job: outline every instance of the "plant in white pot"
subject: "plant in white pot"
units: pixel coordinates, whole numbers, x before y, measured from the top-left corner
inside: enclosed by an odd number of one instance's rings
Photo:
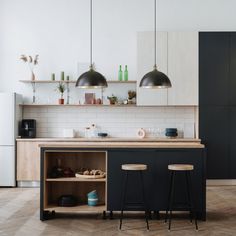
[[[24,62],[28,64],[31,74],[31,80],[34,81],[35,79],[34,69],[35,67],[38,63],[38,59],[39,55],[36,55],[33,59],[33,57],[29,55],[30,56],[27,56],[23,54],[24,55],[21,55],[20,59],[24,61]]]

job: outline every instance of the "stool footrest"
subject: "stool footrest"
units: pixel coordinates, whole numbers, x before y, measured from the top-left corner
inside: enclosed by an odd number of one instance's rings
[[[136,210],[146,210],[144,205],[140,206],[142,205],[136,206],[138,205],[134,205],[130,204],[132,205],[125,205],[123,209],[126,210],[133,210],[131,209]]]
[[[190,205],[182,204],[173,204],[173,205],[172,209],[175,210],[179,210],[177,209],[181,210],[182,209],[191,210],[191,206]]]

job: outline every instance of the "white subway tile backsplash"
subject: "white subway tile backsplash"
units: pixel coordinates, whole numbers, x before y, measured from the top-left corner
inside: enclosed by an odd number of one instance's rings
[[[77,137],[84,136],[84,129],[92,124],[96,124],[99,130],[107,133],[112,137],[136,137],[139,128],[145,128],[148,137],[158,136],[163,137],[165,133],[165,128],[169,127],[178,128],[180,137],[194,138],[195,132],[195,107],[124,107],[111,106],[107,107],[50,107],[44,108],[24,107],[24,119],[37,119],[37,137],[62,137],[64,128],[72,128],[76,131]]]

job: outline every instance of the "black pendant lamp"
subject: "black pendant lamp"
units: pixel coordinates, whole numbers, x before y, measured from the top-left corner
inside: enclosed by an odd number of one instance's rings
[[[98,72],[95,71],[94,68],[92,60],[92,0],[90,0],[90,67],[89,71],[86,72],[80,75],[81,76],[77,79],[76,86],[76,87],[80,88],[89,89],[104,88],[108,86],[107,83],[107,82],[104,76]]]
[[[144,88],[169,88],[172,86],[170,81],[168,77],[163,73],[157,70],[156,59],[156,36],[157,32],[156,27],[156,0],[154,0],[154,40],[154,67],[153,71],[149,72],[143,76],[142,80],[140,82],[139,87]]]

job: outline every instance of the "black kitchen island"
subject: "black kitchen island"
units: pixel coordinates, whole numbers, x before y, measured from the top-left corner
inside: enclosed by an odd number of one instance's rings
[[[120,211],[121,207],[121,195],[123,175],[120,165],[130,163],[140,163],[148,165],[148,170],[144,173],[145,189],[145,194],[148,201],[149,210],[157,212],[166,210],[168,198],[169,179],[168,164],[190,164],[194,165],[194,170],[192,173],[192,182],[195,200],[195,205],[198,215],[198,219],[206,220],[206,158],[205,147],[199,141],[193,142],[140,142],[121,141],[111,142],[106,141],[100,142],[93,142],[64,142],[46,143],[40,145],[41,152],[40,209],[40,219],[45,220],[53,216],[58,212],[65,213],[100,212],[105,216],[106,212]],[[57,157],[62,159],[63,165],[75,169],[85,165],[91,168],[103,169],[107,174],[104,179],[96,179],[86,180],[74,177],[53,179],[48,177],[49,169],[55,166]],[[141,195],[136,175],[132,172],[129,177],[128,188],[129,189],[127,198],[133,201],[139,201]],[[176,202],[181,203],[185,202],[187,195],[185,188],[186,181],[181,173],[176,180]],[[78,206],[72,207],[57,207],[57,200],[60,195],[67,195],[72,194],[78,197],[79,201]],[[92,207],[86,205],[86,196],[88,192],[96,189],[100,197],[98,206]],[[136,210],[130,208],[126,210]]]

